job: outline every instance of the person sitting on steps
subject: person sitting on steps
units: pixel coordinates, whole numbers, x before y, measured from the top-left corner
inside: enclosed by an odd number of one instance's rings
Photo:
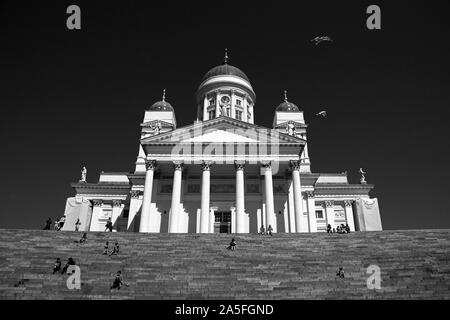
[[[261,225],[260,232],[258,232],[262,235],[266,234],[265,233],[265,230],[264,225]]]
[[[60,231],[63,227],[65,223],[66,218],[64,217],[66,216],[62,216],[59,220],[58,225],[59,223],[58,227],[58,231]]]
[[[117,241],[116,241],[114,246],[110,253],[109,252],[109,256],[113,255],[117,255],[119,252],[119,245]]]
[[[269,225],[267,229],[267,234],[271,236],[272,236],[272,233],[273,229],[271,225]]]
[[[345,231],[348,233],[350,233],[350,228],[348,224],[346,224],[345,227]]]
[[[331,229],[332,229],[330,224],[328,224],[327,227],[327,233],[331,233]]]
[[[337,276],[341,278],[342,279],[346,278],[345,277],[345,276],[344,272],[343,267],[340,267],[336,275]]]
[[[109,243],[110,242],[106,241],[106,245],[105,243],[103,254],[106,255],[108,254]]]
[[[68,268],[70,265],[74,265],[76,264],[74,260],[72,260],[74,259],[70,257],[67,262],[63,269],[62,268],[61,274],[62,274],[66,273]]]
[[[236,242],[234,238],[232,238],[232,239],[229,246],[226,248],[230,250],[235,250],[236,244]]]
[[[87,238],[87,233],[83,233],[83,235],[79,241],[80,244],[82,244],[86,242]]]
[[[48,218],[48,220],[46,222],[43,230],[50,230],[52,222],[51,218]]]
[[[61,270],[61,262],[60,258],[57,258],[55,264],[54,263],[53,274],[54,274],[59,271]]]

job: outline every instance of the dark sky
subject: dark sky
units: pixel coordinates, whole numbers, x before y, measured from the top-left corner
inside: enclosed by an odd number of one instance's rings
[[[450,105],[450,46],[448,1],[394,1],[385,2],[346,1],[314,2],[314,6],[298,1],[247,2],[213,1],[202,3],[195,1],[163,1],[163,5],[152,1],[122,1],[116,4],[110,1],[41,1],[28,2],[0,1],[0,135],[1,139],[0,228],[41,228],[48,216],[54,218],[63,215],[66,198],[75,195],[69,184],[79,180],[82,165],[88,167],[88,182],[97,182],[99,171],[133,171],[138,149],[138,141],[145,108],[161,98],[162,89],[167,88],[167,100],[174,106],[179,127],[190,124],[196,119],[194,94],[202,77],[210,68],[222,63],[224,47],[228,47],[231,64],[242,69],[249,77],[256,93],[255,123],[271,127],[275,108],[282,100],[284,88],[288,90],[290,100],[304,110],[307,123],[310,153],[313,172],[349,172],[350,183],[358,183],[358,167],[364,168],[368,182],[376,185],[371,196],[379,198],[382,221],[384,229],[450,228],[449,196],[450,172],[448,109]],[[82,14],[82,30],[72,32],[66,28],[66,8],[72,4],[80,5]],[[382,29],[373,31],[366,28],[366,7],[377,3],[381,8]],[[310,39],[324,34],[335,40],[315,47]],[[318,118],[313,114],[325,108],[328,112],[327,118]]]

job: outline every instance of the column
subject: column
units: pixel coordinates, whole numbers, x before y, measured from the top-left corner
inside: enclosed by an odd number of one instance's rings
[[[353,200],[346,200],[344,201],[345,209],[346,220],[351,232],[355,231],[354,217],[353,214],[353,208],[352,203],[353,205]]]
[[[293,184],[292,179],[289,179],[288,185],[289,185],[288,198],[288,202],[289,222],[289,231],[290,233],[294,233],[296,232],[295,223],[295,214],[294,197]]]
[[[301,187],[300,174],[300,160],[296,160],[290,162],[292,173],[293,189],[294,197],[295,219],[296,232],[299,233],[301,229],[303,214],[303,203]]]
[[[235,119],[236,102],[235,99],[236,99],[235,90],[231,90],[231,95],[230,112],[230,117],[234,119]]]
[[[118,222],[118,218],[120,217],[122,210],[122,204],[121,200],[113,200],[112,219],[113,227],[114,225],[113,231],[117,231]]]
[[[127,226],[127,230],[130,231],[136,231],[135,226],[136,225],[137,227],[137,224],[135,220],[137,212],[138,212],[139,208],[141,205],[142,200],[139,200],[139,196],[141,195],[141,191],[137,190],[131,190],[130,193],[130,198],[129,213]]]
[[[93,202],[93,209],[91,221],[89,231],[104,231],[104,224],[102,230],[99,224],[99,219],[102,213],[102,200],[98,199],[94,199]]]
[[[247,103],[247,99],[248,95],[246,93],[243,98],[242,106],[243,108],[243,121],[248,122],[249,122],[248,120]],[[259,232],[259,229],[258,230]]]
[[[209,226],[210,204],[210,169],[213,162],[207,161],[203,161],[201,165],[202,169],[202,180],[201,203],[200,227],[200,233],[208,233]]]
[[[178,233],[179,212],[178,212],[180,204],[181,196],[181,189],[182,175],[183,165],[182,161],[174,161],[174,171],[173,186],[171,206],[170,214],[169,219],[169,233]]]
[[[244,184],[244,175],[245,161],[235,161],[236,175],[236,233],[244,233],[246,229],[244,224],[245,220],[244,213],[245,215]]]
[[[272,176],[271,161],[263,161],[261,166],[264,172],[265,187],[266,217],[267,225],[264,227],[268,228],[270,224],[274,231],[276,230],[275,224],[274,209],[274,204],[273,185]]]
[[[306,192],[308,208],[308,214],[309,228],[309,232],[317,232],[317,222],[315,210],[315,195],[313,191],[309,191],[307,192]]]
[[[219,108],[220,110],[219,95],[219,91],[217,90],[215,91],[214,92],[215,100],[216,114],[215,116],[216,118],[220,116],[220,112]]]
[[[332,229],[333,228],[335,227],[334,218],[335,215],[334,210],[334,206],[333,208],[334,203],[332,200],[328,200],[326,201],[325,202],[325,207],[327,220],[327,224],[330,224]]]
[[[141,216],[140,221],[139,232],[149,232],[150,220],[150,213],[151,201],[153,181],[154,174],[154,170],[156,167],[156,160],[146,160],[145,164],[146,166],[146,173],[144,189],[143,200],[141,211]]]
[[[209,119],[208,110],[207,111],[209,103],[208,98],[206,93],[205,95],[203,105],[203,121],[205,121]]]

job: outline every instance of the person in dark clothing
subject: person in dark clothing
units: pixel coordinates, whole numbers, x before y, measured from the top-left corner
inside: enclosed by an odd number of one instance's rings
[[[262,236],[263,235],[265,234],[265,230],[264,225],[261,225],[261,227],[259,232]]]
[[[67,262],[63,269],[62,268],[61,274],[62,274],[66,273],[69,266],[71,265],[75,265],[75,260],[74,262],[73,258],[70,257]]]
[[[79,243],[83,244],[84,243],[86,242],[87,238],[87,234],[85,233],[83,233],[83,235],[79,241]]]
[[[66,216],[62,216],[59,220],[58,225],[58,231],[62,229],[65,223],[66,218],[64,217]]]
[[[342,279],[346,278],[345,277],[345,276],[344,272],[343,267],[340,267],[336,275],[337,276],[341,278]]]
[[[111,218],[108,218],[108,222],[107,220],[106,225],[105,231],[108,230],[110,231],[108,232],[112,232],[113,228],[113,225],[111,221]]]
[[[234,238],[233,237],[230,243],[230,244],[227,249],[231,250],[235,250],[236,244],[236,242]]]
[[[79,227],[81,224],[80,220],[78,218],[75,224],[75,231],[79,231]]]
[[[55,264],[54,263],[53,274],[54,274],[59,271],[61,270],[61,262],[60,258],[57,258]]]
[[[103,254],[106,255],[108,254],[109,243],[110,242],[106,241],[106,245],[105,243]]]
[[[328,224],[327,227],[327,233],[331,233],[331,229],[332,229],[330,224]]]
[[[128,287],[130,285],[128,284],[123,282],[123,278],[120,269],[117,273],[112,286],[111,285],[110,289],[116,289],[120,290],[121,286],[124,285]]]
[[[269,225],[267,229],[267,234],[272,236],[272,233],[273,229],[271,225]]]
[[[348,224],[346,224],[345,227],[346,232],[349,233],[350,233],[350,228]]]
[[[51,218],[48,218],[48,220],[46,222],[43,230],[50,230],[52,222]]]

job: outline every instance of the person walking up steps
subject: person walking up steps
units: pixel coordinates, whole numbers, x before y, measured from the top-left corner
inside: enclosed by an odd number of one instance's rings
[[[108,222],[107,220],[106,225],[105,231],[108,230],[110,231],[108,232],[112,232],[113,228],[113,225],[111,221],[111,218],[108,218]]]
[[[72,260],[74,259],[70,257],[67,262],[63,269],[62,268],[61,274],[62,274],[66,273],[68,268],[70,265],[74,265],[76,264],[74,260]]]
[[[79,231],[79,227],[81,224],[80,220],[78,218],[77,221],[75,223],[75,231]]]
[[[233,251],[234,251],[236,246],[236,242],[234,238],[233,237],[228,247],[226,248]]]
[[[117,273],[112,286],[111,285],[110,289],[116,289],[120,290],[121,286],[124,285],[127,287],[130,285],[128,284],[123,282],[123,278],[120,269]]]
[[[272,236],[272,233],[273,229],[271,225],[269,225],[267,229],[267,234],[271,236]]]

